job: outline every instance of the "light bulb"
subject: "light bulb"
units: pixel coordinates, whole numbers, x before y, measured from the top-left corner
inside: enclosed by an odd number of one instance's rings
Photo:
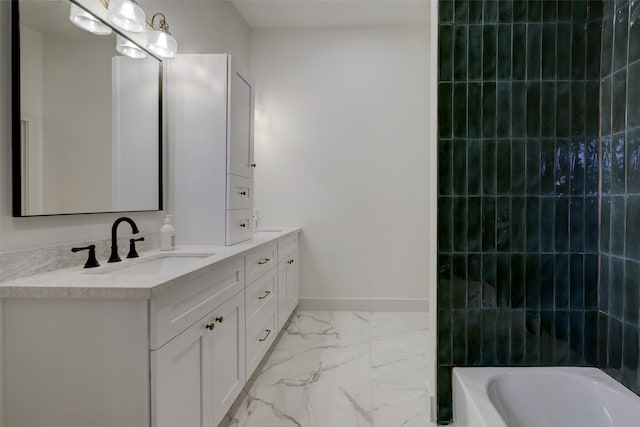
[[[70,7],[70,13],[69,18],[72,23],[78,27],[84,30],[97,35],[108,35],[112,33],[112,29],[99,20],[93,15],[71,2]]]
[[[161,30],[154,30],[149,33],[147,48],[152,52],[163,58],[169,59],[174,58],[177,52],[177,42],[173,36],[166,32]]]
[[[129,40],[117,34],[116,41],[116,50],[120,53],[130,58],[135,59],[143,59],[147,58],[147,55],[140,47]]]
[[[145,25],[146,19],[145,14],[141,7],[131,0],[110,0],[109,2],[107,18],[120,29],[136,33],[141,33],[145,31]]]

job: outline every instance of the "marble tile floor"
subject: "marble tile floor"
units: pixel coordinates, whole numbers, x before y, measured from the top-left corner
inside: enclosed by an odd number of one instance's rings
[[[434,364],[428,360],[432,355],[428,352],[429,330],[427,313],[296,311],[221,424],[225,427],[425,427],[435,426],[430,422],[426,382],[428,376],[433,374]]]

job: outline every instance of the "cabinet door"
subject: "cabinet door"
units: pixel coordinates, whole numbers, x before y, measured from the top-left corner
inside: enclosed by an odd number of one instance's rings
[[[278,271],[278,327],[281,329],[297,305],[299,297],[298,282],[298,257],[296,251],[279,264]]]
[[[216,325],[214,331],[210,334],[212,338],[210,342],[211,348],[208,354],[212,354],[212,386],[213,426],[218,425],[244,386],[245,382],[245,325],[244,292],[241,292],[213,311],[212,320]]]
[[[229,73],[228,124],[228,173],[249,178],[253,177],[253,165],[254,115],[254,91],[253,84],[247,75],[230,59]]]
[[[212,351],[212,337],[213,331],[206,329],[205,319],[202,319],[159,349],[151,352],[152,378],[152,427],[209,427],[213,425],[212,402],[212,373],[211,369]]]
[[[287,262],[287,278],[286,282],[287,290],[286,304],[288,316],[291,314],[298,304],[299,294],[299,279],[298,254],[296,250],[289,258]]]
[[[288,317],[287,310],[287,269],[288,265],[286,261],[282,261],[278,266],[278,277],[277,300],[277,310],[278,326],[278,330],[281,330],[284,326],[286,322]]]
[[[152,427],[209,427],[217,425],[231,406],[245,384],[245,329],[244,292],[239,292],[158,350],[151,352],[152,374],[152,404],[153,410]]]

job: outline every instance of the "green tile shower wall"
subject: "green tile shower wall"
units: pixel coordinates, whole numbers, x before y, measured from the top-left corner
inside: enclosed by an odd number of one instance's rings
[[[439,6],[439,158],[438,244],[439,248],[438,313],[438,422],[446,425],[451,419],[451,371],[454,366],[547,365],[596,365],[597,359],[598,224],[600,51],[603,2],[583,1],[440,0]],[[611,83],[612,94],[620,81],[614,78]],[[612,167],[612,177],[618,177],[620,172]],[[617,203],[615,213],[626,208]]]
[[[640,285],[640,1],[610,1],[605,3],[602,41],[602,95],[601,100],[602,122],[602,186],[600,244],[601,245],[598,363],[601,368],[636,393],[640,393],[638,345],[640,336],[639,319]]]

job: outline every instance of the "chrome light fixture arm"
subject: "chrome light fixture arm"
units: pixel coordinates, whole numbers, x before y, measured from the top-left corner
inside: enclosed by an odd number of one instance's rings
[[[169,26],[167,22],[166,21],[166,17],[163,13],[159,12],[153,15],[150,24],[148,21],[147,24],[152,30],[157,30],[162,31],[168,34],[172,34],[169,31]],[[158,16],[159,18],[158,27],[156,28],[155,24],[155,20]]]

